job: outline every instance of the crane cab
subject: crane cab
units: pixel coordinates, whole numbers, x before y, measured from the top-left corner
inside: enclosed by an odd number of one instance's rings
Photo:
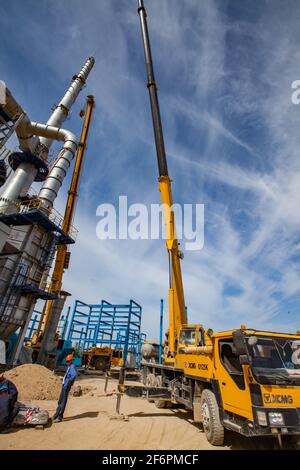
[[[195,346],[193,347],[203,346],[204,337],[204,333],[202,325],[197,324],[193,325],[183,325],[179,332],[178,339],[178,343],[177,350],[179,354],[183,354],[185,352],[185,348]]]

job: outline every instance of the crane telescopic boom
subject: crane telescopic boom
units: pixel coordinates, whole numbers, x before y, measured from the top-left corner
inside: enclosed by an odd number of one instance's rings
[[[187,323],[185,304],[180,262],[181,253],[179,249],[179,244],[176,235],[171,185],[171,179],[169,178],[162,126],[157,89],[154,72],[150,43],[147,21],[147,15],[143,0],[138,0],[138,15],[139,13],[147,76],[147,86],[149,93],[157,157],[159,174],[159,188],[163,206],[164,220],[166,232],[166,242],[169,259],[169,323],[170,323],[168,344],[170,356],[174,356],[176,348],[175,345],[181,326]]]

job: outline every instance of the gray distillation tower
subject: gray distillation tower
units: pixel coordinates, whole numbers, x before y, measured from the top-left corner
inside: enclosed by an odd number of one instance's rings
[[[6,87],[5,104],[0,104],[0,148],[12,132],[16,132],[20,151],[8,155],[8,162],[13,171],[2,187],[0,197],[0,340],[6,341],[20,328],[17,342],[10,362],[14,362],[18,358],[33,311],[37,299],[50,300],[60,300],[47,290],[47,282],[57,245],[75,243],[71,233],[67,234],[62,230],[63,218],[53,210],[53,204],[77,150],[77,140],[75,134],[60,127],[69,114],[70,109],[84,85],[95,61],[91,56],[79,73],[73,77],[72,82],[64,96],[53,112],[46,124],[33,123]],[[61,151],[49,171],[48,164],[48,152],[54,140],[63,142]],[[30,189],[33,182],[44,182],[38,196],[30,196]]]

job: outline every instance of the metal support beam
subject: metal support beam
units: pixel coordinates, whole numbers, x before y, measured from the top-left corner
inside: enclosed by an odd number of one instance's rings
[[[162,364],[163,344],[163,303],[164,305],[163,299],[161,299],[160,304],[160,330],[159,349],[159,364]]]
[[[13,365],[17,364],[18,359],[21,352],[22,347],[23,347],[26,334],[29,325],[33,312],[35,304],[33,300],[31,307],[31,309],[28,314],[26,321],[22,327],[21,327],[17,340],[13,351],[9,362],[9,365]]]

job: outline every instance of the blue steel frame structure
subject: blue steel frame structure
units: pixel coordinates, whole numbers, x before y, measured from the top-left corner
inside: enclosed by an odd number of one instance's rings
[[[123,349],[123,360],[126,368],[128,353],[133,354],[135,361],[135,367],[139,367],[141,359],[141,351],[142,345],[147,336],[141,332],[142,307],[132,299],[128,304],[112,304],[103,299],[100,304],[88,304],[76,299],[71,317],[67,340],[77,344],[75,346],[83,351],[86,351],[93,347],[97,347],[108,346],[115,349]]]
[[[41,311],[40,311],[36,309],[34,311],[31,319],[26,333],[25,342],[30,341],[37,330],[37,329],[41,315]],[[65,339],[69,323],[69,321],[70,311],[71,307],[68,307],[67,313],[65,315],[63,314],[60,318],[58,325],[57,331],[59,332],[60,338],[61,339]]]

